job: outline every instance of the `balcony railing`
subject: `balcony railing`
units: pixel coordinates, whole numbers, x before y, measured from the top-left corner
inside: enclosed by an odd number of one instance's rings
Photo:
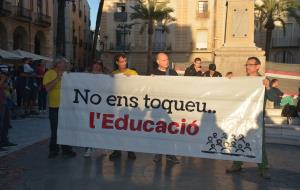
[[[47,27],[51,26],[51,17],[47,15],[45,15],[41,13],[37,13],[36,16],[35,22],[37,25],[41,25],[42,26]]]
[[[113,44],[110,44],[110,50],[113,51],[126,51],[130,50],[130,45],[131,47],[130,43],[126,43],[128,44],[118,44],[114,46]]]
[[[166,43],[162,42],[156,43],[158,42],[154,42],[153,45],[153,51],[162,51],[167,50],[167,48]]]
[[[272,41],[272,47],[290,47],[299,48],[300,46],[300,38],[273,38]]]
[[[114,21],[121,22],[126,22],[127,20],[127,14],[128,16],[127,12],[115,12],[114,15]]]
[[[0,16],[6,16],[10,15],[12,11],[12,7],[10,2],[5,0],[1,0],[0,3]]]
[[[209,12],[208,11],[202,12],[198,12],[197,10],[196,14],[197,18],[209,18]]]
[[[17,18],[27,21],[31,21],[32,19],[32,11],[29,9],[19,6],[14,6],[14,13]]]

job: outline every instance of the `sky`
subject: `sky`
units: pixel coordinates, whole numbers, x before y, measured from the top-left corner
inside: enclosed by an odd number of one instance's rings
[[[88,0],[88,2],[90,6],[90,13],[91,25],[91,29],[94,30],[95,28],[97,14],[99,3],[100,0]]]

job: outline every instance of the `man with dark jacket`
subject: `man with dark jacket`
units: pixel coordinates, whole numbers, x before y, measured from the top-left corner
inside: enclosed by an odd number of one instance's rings
[[[207,77],[222,77],[222,74],[220,72],[216,71],[216,65],[214,64],[210,64],[209,66],[209,70],[204,73],[204,76]]]
[[[197,76],[202,77],[204,74],[201,69],[201,60],[198,56],[196,59],[195,57],[193,64],[185,70],[184,76]]]
[[[173,69],[169,67],[169,62],[168,55],[164,53],[158,53],[156,57],[156,63],[158,64],[158,68],[157,68],[150,74],[155,75],[161,75],[176,76],[178,75],[176,71]],[[166,155],[166,160],[172,163],[177,164],[181,162],[175,157],[177,156],[171,155]],[[160,154],[156,154],[153,160],[153,161],[157,163],[161,162],[162,158],[162,155]]]
[[[176,76],[178,75],[176,71],[173,69],[169,67],[169,62],[168,55],[164,53],[158,53],[156,57],[156,62],[158,65],[158,67],[157,68],[153,70],[151,74],[154,75],[163,75]]]

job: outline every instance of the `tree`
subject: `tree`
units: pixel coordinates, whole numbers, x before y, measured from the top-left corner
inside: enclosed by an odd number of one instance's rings
[[[275,28],[275,22],[279,22],[283,28],[284,33],[285,35],[286,29],[286,20],[289,16],[290,17],[294,18],[300,26],[300,16],[299,12],[300,10],[300,6],[297,0],[261,0],[261,2],[256,2],[255,7],[256,12],[257,10],[257,14],[256,25],[260,30],[263,26],[266,30],[266,41],[265,45],[266,59],[267,61],[271,58],[269,57],[270,53],[272,35],[272,32]]]
[[[99,33],[101,20],[103,8],[104,0],[100,0],[98,10],[96,21],[96,25],[95,30],[93,41],[92,51],[92,55],[91,58],[94,59],[95,59],[96,45],[97,47],[98,35]]]
[[[147,42],[148,46],[147,53],[147,73],[149,74],[152,70],[153,66],[152,65],[152,58],[153,34],[156,26],[159,25],[163,26],[163,27],[167,32],[167,27],[166,27],[169,22],[175,21],[175,18],[174,18],[170,15],[174,10],[166,5],[170,2],[167,0],[163,1],[153,0],[137,0],[137,4],[135,6],[131,6],[131,7],[134,11],[130,16],[132,20],[138,19],[143,21],[143,22],[140,29],[140,33],[144,33],[143,32],[147,26],[147,31],[148,37]]]

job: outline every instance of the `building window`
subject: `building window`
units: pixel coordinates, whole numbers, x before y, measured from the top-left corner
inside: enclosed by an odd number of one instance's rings
[[[128,33],[129,35],[128,31],[124,30],[116,30],[116,50],[124,50],[122,51],[128,50],[128,46],[126,44],[126,40]]]
[[[203,13],[207,13],[208,11],[208,1],[204,1],[200,0],[202,1],[198,1],[198,13],[201,13],[199,14]]]
[[[198,1],[197,9],[196,14],[196,16],[199,18],[207,18],[209,17],[208,6],[208,1],[204,1],[200,0],[202,1]]]
[[[208,39],[208,31],[206,30],[199,30],[198,29],[197,34],[196,49],[200,50],[201,49],[207,49]]]
[[[164,32],[162,28],[156,28],[154,33],[154,37],[153,50],[156,51],[161,51],[166,49],[166,32]]]
[[[37,13],[40,14],[42,13],[42,6],[43,8],[42,4],[42,0],[37,0]]]
[[[46,15],[49,15],[49,8],[48,1],[46,1]]]
[[[275,62],[282,63],[293,63],[293,56],[291,52],[289,51],[284,51],[286,50],[278,52],[275,55]]]
[[[117,11],[115,12],[125,12],[126,10],[126,5],[123,3],[117,3],[116,8],[117,6]]]
[[[23,0],[16,0],[16,5],[19,7],[23,7]]]

